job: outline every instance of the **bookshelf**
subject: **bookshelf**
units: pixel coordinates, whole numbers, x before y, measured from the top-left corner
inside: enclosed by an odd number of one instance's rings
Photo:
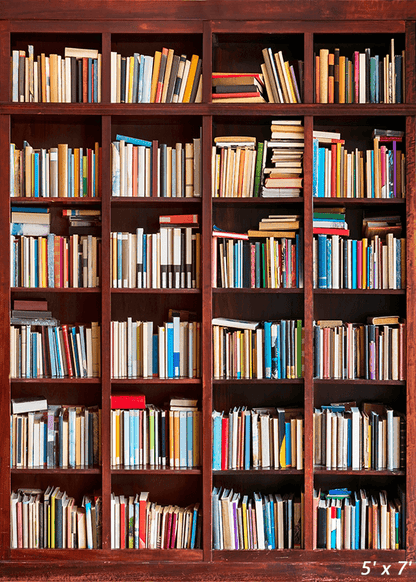
[[[299,1],[290,5],[281,1],[253,4],[247,1],[164,2],[149,1],[90,3],[64,1],[52,3],[50,20],[41,2],[3,3],[0,32],[0,152],[4,162],[0,167],[0,290],[0,345],[9,346],[9,314],[14,299],[47,299],[49,309],[64,323],[101,322],[101,377],[80,379],[9,379],[9,350],[0,350],[0,508],[0,577],[42,579],[47,574],[56,579],[82,576],[93,579],[182,580],[314,580],[326,577],[337,580],[358,580],[371,569],[367,579],[378,579],[389,564],[391,574],[410,581],[415,578],[416,510],[415,428],[416,424],[416,326],[414,304],[416,277],[414,250],[416,242],[415,137],[416,100],[415,45],[416,2],[377,0],[373,2]],[[68,235],[61,209],[100,209],[102,214],[102,245],[99,288],[34,289],[9,287],[9,217],[11,205],[49,207],[54,232]],[[345,206],[352,237],[359,237],[363,213],[371,211],[401,215],[407,243],[407,289],[313,289],[312,276],[312,215],[318,200],[321,207]],[[144,393],[147,401],[161,407],[173,394],[198,399],[203,421],[202,465],[191,469],[113,469],[110,464],[110,395],[126,391]],[[301,119],[305,133],[303,197],[281,199],[211,199],[211,148],[216,135],[249,135],[261,140],[270,139],[270,122],[275,119]],[[337,400],[382,401],[407,415],[407,461],[405,471],[329,470],[313,466],[313,412],[315,408]],[[304,229],[304,286],[299,289],[231,289],[211,288],[211,239],[212,225],[242,233],[275,211],[281,214],[302,214]],[[52,403],[102,407],[102,465],[87,469],[10,469],[10,399],[42,393]],[[144,227],[156,233],[160,214],[186,214],[200,215],[202,280],[200,289],[113,289],[110,280],[110,232]],[[376,127],[405,130],[406,199],[312,199],[312,130],[340,131],[352,147],[371,148],[371,131]],[[313,320],[327,318],[364,322],[368,315],[393,314],[407,318],[407,380],[392,381],[314,379]],[[397,483],[405,487],[407,498],[407,549],[393,550],[313,550],[313,488],[343,487],[394,490]],[[294,406],[304,408],[304,468],[283,470],[212,471],[212,411],[239,406]],[[304,378],[285,380],[213,380],[211,318],[220,316],[258,320],[292,318],[305,322]],[[130,317],[164,323],[169,308],[193,310],[201,323],[201,377],[192,379],[111,379],[110,322]],[[282,550],[212,550],[211,488],[222,485],[244,493],[304,491],[304,549]],[[59,486],[81,501],[83,494],[101,490],[103,515],[102,548],[94,550],[10,549],[10,493],[20,487],[46,488],[50,485]],[[172,144],[197,138],[202,127],[202,198],[112,198],[110,150],[117,133]],[[393,36],[398,50],[406,50],[406,101],[402,104],[314,104],[314,51],[339,47],[344,54],[374,46],[380,56],[386,54]],[[52,148],[63,141],[74,147],[102,147],[101,197],[92,199],[35,199],[9,197],[9,142],[21,148],[25,139],[34,147]],[[9,61],[12,50],[25,49],[32,43],[36,52],[63,54],[65,46],[97,49],[102,55],[101,103],[12,103],[10,98]],[[184,506],[198,501],[203,509],[202,550],[111,550],[110,499],[112,492],[129,495],[149,490],[151,501]],[[180,104],[110,103],[111,50],[130,57],[135,52],[151,55],[165,45],[176,53],[197,54],[203,59],[202,103]],[[285,58],[304,60],[303,104],[218,104],[211,101],[211,72],[260,72],[263,47],[284,51]]]

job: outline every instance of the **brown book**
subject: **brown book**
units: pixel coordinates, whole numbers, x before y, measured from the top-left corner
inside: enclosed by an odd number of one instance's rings
[[[265,238],[269,237],[280,238],[289,238],[293,239],[296,237],[296,233],[293,231],[272,231],[252,230],[248,230],[248,238]]]
[[[367,319],[367,323],[375,325],[394,325],[399,324],[400,316],[376,316],[372,317],[368,317]]]
[[[68,197],[68,179],[67,181],[68,171],[67,165],[68,157],[68,144],[58,144],[58,193],[59,197]]]
[[[49,60],[50,66],[50,101],[55,103],[58,102],[58,54],[50,54]]]
[[[29,300],[15,299],[13,302],[13,310],[30,311],[48,311],[48,304],[47,300]]]
[[[278,231],[285,230],[294,230],[299,229],[299,221],[293,221],[289,222],[263,222],[259,223],[259,230],[263,231],[268,230],[274,230]]]

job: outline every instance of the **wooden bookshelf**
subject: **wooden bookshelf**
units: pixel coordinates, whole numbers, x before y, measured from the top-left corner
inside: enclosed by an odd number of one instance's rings
[[[11,2],[0,1],[0,156],[0,300],[0,490],[0,579],[164,580],[170,582],[206,580],[236,581],[353,580],[376,580],[385,574],[383,566],[391,565],[388,574],[408,581],[416,578],[416,267],[416,143],[416,0],[352,0],[340,3],[336,0],[267,0],[253,4],[247,0],[156,0],[106,1],[56,0],[46,5],[39,0]],[[92,289],[31,289],[10,287],[9,213],[11,204],[49,206],[54,222],[63,230],[59,217],[63,207],[102,209],[102,243],[100,287]],[[322,206],[345,206],[353,237],[357,235],[365,209],[399,213],[406,227],[407,281],[406,290],[332,290],[312,289],[312,214],[315,200]],[[199,399],[203,420],[202,466],[191,469],[116,469],[110,466],[110,396],[126,389],[145,393],[146,401],[161,405],[178,392]],[[270,121],[278,118],[301,119],[305,129],[303,196],[284,199],[211,199],[211,148],[216,135],[251,135],[270,140]],[[110,231],[141,221],[154,223],[160,213],[199,213],[201,229],[202,289],[111,289],[110,284]],[[326,470],[313,465],[313,408],[346,398],[381,400],[407,414],[407,459],[405,471]],[[211,278],[211,226],[243,232],[272,211],[301,213],[304,221],[304,289],[213,289]],[[89,469],[10,469],[10,398],[40,393],[57,404],[100,404],[102,411],[102,466]],[[405,130],[406,199],[312,199],[312,129],[338,129],[365,147],[376,124]],[[47,298],[49,307],[62,322],[101,322],[101,379],[9,379],[9,320],[12,299]],[[194,310],[202,322],[202,378],[187,380],[118,380],[110,377],[110,321],[140,314],[160,324],[170,307]],[[365,321],[366,315],[396,313],[407,320],[407,381],[313,380],[313,320],[337,317],[347,321]],[[304,470],[212,471],[211,412],[245,404],[249,406],[301,406],[304,410]],[[313,491],[315,487],[394,488],[397,482],[405,486],[407,499],[407,549],[393,550],[313,550]],[[283,318],[302,319],[305,327],[305,377],[294,380],[213,380],[211,319],[220,316],[261,320]],[[304,490],[304,550],[212,551],[211,491],[214,485],[233,487],[242,493]],[[187,199],[122,199],[111,196],[110,145],[116,134],[183,142],[197,136],[202,126],[202,198]],[[86,492],[101,491],[103,502],[102,550],[44,550],[10,549],[10,492],[20,487],[45,487],[57,484],[79,499]],[[371,46],[386,48],[393,35],[406,54],[406,102],[402,104],[314,104],[314,50],[340,45],[346,52]],[[50,147],[62,141],[90,148],[97,140],[102,148],[102,198],[31,199],[9,197],[9,142],[20,148],[25,138],[35,147]],[[96,48],[102,53],[102,103],[11,103],[9,58],[13,49],[27,49],[27,44],[34,44],[36,53],[62,53],[65,46]],[[203,62],[203,103],[189,104],[112,104],[110,100],[110,52],[116,51],[128,56],[138,51],[150,55],[164,46],[201,57]],[[184,504],[200,501],[203,515],[202,550],[110,550],[110,498],[112,491],[131,493],[149,491],[152,502]],[[259,71],[265,46],[286,50],[287,57],[304,59],[304,104],[218,104],[211,101],[211,71]]]

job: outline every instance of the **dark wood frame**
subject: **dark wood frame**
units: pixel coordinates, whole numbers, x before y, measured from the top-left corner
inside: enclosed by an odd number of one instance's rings
[[[0,240],[2,251],[0,258],[0,374],[0,579],[64,579],[139,580],[311,580],[324,579],[352,581],[362,579],[364,561],[372,569],[367,579],[377,579],[383,572],[383,565],[392,564],[389,574],[398,576],[401,561],[416,560],[416,317],[414,298],[416,294],[416,227],[415,157],[416,81],[415,36],[416,0],[386,0],[311,0],[250,2],[246,0],[168,1],[109,1],[52,0],[47,3],[38,0],[0,1],[0,160]],[[400,117],[406,124],[406,201],[348,201],[348,207],[375,207],[399,209],[407,218],[407,287],[404,302],[407,321],[407,383],[382,383],[387,391],[401,385],[406,397],[407,427],[407,466],[405,477],[407,496],[407,549],[395,551],[325,551],[312,549],[312,499],[315,476],[325,472],[313,468],[312,418],[315,392],[319,383],[313,381],[312,337],[315,299],[322,291],[312,289],[312,134],[314,117],[333,117],[335,126],[338,117]],[[305,378],[300,381],[305,408],[305,467],[300,477],[305,493],[305,549],[277,551],[211,551],[211,493],[214,477],[211,468],[211,414],[217,382],[212,382],[211,322],[214,298],[226,302],[234,297],[229,291],[211,290],[211,236],[213,207],[220,209],[224,201],[212,201],[210,194],[210,165],[214,123],[219,116],[226,116],[238,125],[244,117],[260,119],[295,116],[303,118],[305,127],[304,198],[295,204],[303,207],[305,230],[304,289],[298,294],[280,292],[282,300],[293,297],[305,318]],[[198,117],[203,129],[203,199],[177,203],[202,214],[202,290],[193,293],[202,313],[202,343],[203,349],[202,380],[190,382],[188,389],[199,391],[203,409],[203,461],[201,469],[186,473],[186,482],[198,479],[203,511],[203,550],[110,550],[109,516],[113,474],[109,462],[109,406],[111,390],[109,345],[112,297],[119,295],[109,288],[109,240],[112,207],[123,206],[125,201],[112,201],[109,172],[112,117],[174,117]],[[59,291],[78,301],[94,301],[99,294],[102,326],[102,379],[84,382],[100,394],[103,416],[102,469],[74,471],[48,470],[9,470],[9,402],[14,389],[30,390],[35,381],[9,381],[9,313],[12,294],[9,279],[9,147],[12,119],[18,122],[22,115],[40,116],[46,120],[52,115],[64,118],[90,116],[100,120],[103,168],[102,183],[102,290],[90,292]],[[14,479],[37,479],[41,472],[43,481],[75,474],[78,480],[91,479],[101,487],[103,498],[103,550],[9,550],[9,501]],[[378,33],[404,35],[406,52],[406,105],[325,105],[313,103],[313,62],[314,34]],[[301,34],[304,42],[304,104],[217,105],[210,102],[210,79],[213,63],[212,48],[216,35],[227,34],[240,35]],[[188,105],[110,104],[110,55],[112,34],[159,35],[169,34],[201,36],[204,81],[202,103]],[[30,35],[34,33],[99,35],[101,39],[102,63],[102,104],[12,104],[9,99],[9,61],[12,35],[19,33]],[[402,477],[403,473],[374,472],[370,477],[383,483]],[[253,205],[268,205],[266,200],[250,200],[230,207],[248,209]],[[152,471],[151,475],[175,482],[175,471]],[[404,568],[400,578],[414,580],[416,564]],[[342,472],[346,479],[368,478],[368,472]],[[168,212],[172,202],[161,199],[149,203]],[[257,295],[251,291],[242,291],[247,309]],[[175,388],[175,382],[158,382],[167,395]],[[361,294],[349,291],[338,291],[339,300]],[[382,291],[374,294],[394,297],[404,292]],[[125,203],[138,208],[149,201],[138,200]],[[168,308],[170,298],[153,291]],[[150,472],[130,471],[146,481]],[[275,472],[277,483],[284,482],[281,472]],[[257,386],[255,381],[246,383],[246,391]],[[243,473],[234,475],[248,486]],[[359,382],[362,391],[372,382]],[[52,207],[61,205],[62,201],[50,201]]]

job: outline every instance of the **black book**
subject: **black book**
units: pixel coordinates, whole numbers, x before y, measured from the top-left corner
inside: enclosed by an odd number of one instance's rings
[[[317,549],[326,549],[326,540],[327,518],[327,509],[325,505],[318,505],[317,514]]]
[[[126,57],[122,57],[121,60],[120,79],[121,77],[120,96],[120,102],[125,104],[126,100],[126,85],[125,81],[126,77]]]
[[[171,71],[169,80],[168,89],[166,95],[166,103],[170,103],[172,102],[173,94],[176,82],[177,75],[180,61],[180,57],[178,55],[174,55],[172,63]]]
[[[251,249],[249,241],[243,241],[243,288],[251,288]]]
[[[76,104],[77,100],[77,62],[75,57],[70,57],[71,61],[71,102]]]
[[[402,103],[402,59],[401,55],[395,55],[395,72],[396,74],[395,85],[396,103]]]
[[[365,92],[365,97],[366,103],[370,103],[370,50],[368,47],[365,51],[366,59],[365,57],[366,65],[366,73]]]
[[[76,62],[77,66],[77,90],[78,88],[77,95],[78,99],[77,100],[78,104],[83,102],[83,60],[78,58]]]
[[[221,94],[224,93],[242,93],[249,92],[256,93],[260,90],[254,85],[252,84],[250,85],[218,85],[213,88],[213,93]]]
[[[186,288],[186,234],[185,229],[181,229],[181,251],[180,274],[180,288]]]
[[[12,310],[11,312],[11,316],[13,317],[26,318],[31,318],[29,319],[35,318],[52,317],[52,312],[50,311],[38,311]]]
[[[340,77],[339,64],[340,50],[339,48],[335,48],[334,53],[334,103],[339,103],[339,87]]]

